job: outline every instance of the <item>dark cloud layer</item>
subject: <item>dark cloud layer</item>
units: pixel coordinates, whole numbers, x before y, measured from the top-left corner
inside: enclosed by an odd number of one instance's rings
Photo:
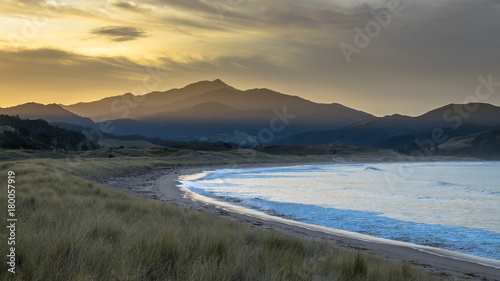
[[[129,9],[134,10],[135,8],[135,6],[130,4],[126,2],[116,2],[118,3],[113,3],[114,6],[125,9]]]
[[[91,34],[100,36],[116,42],[121,42],[135,40],[142,37],[146,36],[145,32],[137,28],[132,27],[112,26],[98,28],[90,31]]]

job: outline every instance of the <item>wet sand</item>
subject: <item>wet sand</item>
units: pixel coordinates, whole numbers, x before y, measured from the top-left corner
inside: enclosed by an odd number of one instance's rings
[[[141,196],[174,204],[181,207],[185,207],[212,213],[228,219],[240,221],[254,227],[277,230],[292,235],[312,240],[326,240],[342,248],[354,250],[360,250],[394,262],[408,262],[414,266],[444,277],[457,277],[469,280],[500,280],[500,269],[490,266],[485,266],[477,263],[449,257],[446,253],[432,253],[410,247],[404,243],[384,243],[387,241],[375,241],[340,231],[329,231],[318,227],[310,228],[299,223],[290,223],[286,220],[259,214],[248,214],[245,210],[223,205],[225,202],[216,202],[208,203],[195,195],[181,191],[177,185],[179,176],[186,175],[223,168],[270,167],[281,166],[275,165],[240,165],[220,166],[198,167],[194,168],[178,167],[158,168],[148,171],[100,180],[99,183],[117,189]],[[283,166],[290,166],[290,164],[282,165]]]

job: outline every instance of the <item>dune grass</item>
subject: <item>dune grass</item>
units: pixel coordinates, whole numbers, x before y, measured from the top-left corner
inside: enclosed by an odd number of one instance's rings
[[[63,160],[35,160],[0,163],[0,185],[7,186],[7,173],[10,169],[16,173],[16,210],[18,221],[16,245],[17,263],[16,274],[8,273],[4,262],[0,269],[0,280],[237,280],[426,280],[442,280],[405,264],[393,264],[362,253],[339,249],[325,242],[311,242],[270,230],[256,229],[241,223],[220,218],[214,215],[134,196],[98,185],[88,179],[117,172],[158,165],[161,160],[147,160],[129,161],[122,159],[90,159],[72,167]],[[0,253],[7,253],[7,233],[3,230],[0,234]],[[5,214],[7,197],[4,187],[0,197],[0,208]]]

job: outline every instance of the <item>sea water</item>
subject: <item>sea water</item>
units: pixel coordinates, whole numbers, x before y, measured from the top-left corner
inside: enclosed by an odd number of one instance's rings
[[[316,165],[270,168],[226,169],[204,172],[189,180],[181,180],[182,187],[201,195],[225,200],[273,215],[305,223],[365,234],[376,237],[445,249],[486,258],[500,260],[500,162],[434,162],[428,163],[337,164],[333,165]]]

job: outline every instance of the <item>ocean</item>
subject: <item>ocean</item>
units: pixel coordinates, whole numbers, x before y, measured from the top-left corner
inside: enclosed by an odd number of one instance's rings
[[[226,169],[205,172],[182,178],[180,186],[195,193],[252,209],[259,210],[271,215],[309,224],[364,234],[375,237],[444,249],[490,259],[500,260],[500,162],[431,162],[425,163],[336,164],[332,165],[314,165],[268,168]]]

